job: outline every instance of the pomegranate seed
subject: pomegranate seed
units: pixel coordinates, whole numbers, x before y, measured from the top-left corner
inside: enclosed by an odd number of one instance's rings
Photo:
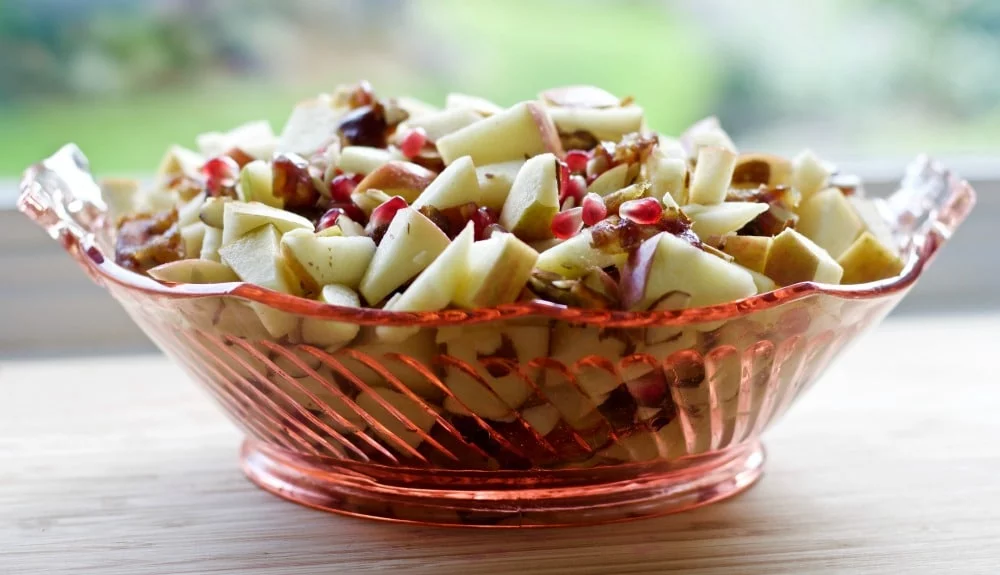
[[[655,198],[639,198],[641,199],[629,200],[621,204],[619,208],[619,215],[632,221],[639,224],[652,224],[658,222],[663,212],[663,207],[659,200]]]
[[[585,225],[589,226],[593,225],[602,220],[607,216],[607,208],[602,197],[595,193],[591,192],[586,194],[582,202],[582,218]]]
[[[637,404],[644,406],[657,406],[662,404],[667,398],[669,392],[667,388],[667,384],[661,371],[657,370],[656,371],[626,383],[629,392],[635,399]]]
[[[556,238],[565,240],[579,233],[583,227],[582,208],[575,208],[556,214],[553,218],[551,224],[551,231]]]
[[[359,174],[350,174],[351,179],[355,184],[359,184],[363,181],[366,176],[363,174],[357,173]]]
[[[201,167],[201,171],[205,178],[206,187],[211,195],[215,195],[227,187],[231,187],[235,184],[235,180],[240,168],[236,161],[228,156],[224,155],[210,159]]]
[[[375,228],[384,225],[388,225],[392,220],[398,211],[409,206],[404,198],[400,196],[394,196],[376,207],[372,212],[370,219],[370,225]]]
[[[335,207],[327,210],[320,218],[317,223],[317,231],[326,229],[334,226],[341,215],[346,213],[344,209],[339,207]]]
[[[571,173],[585,173],[590,156],[586,151],[580,150],[572,150],[566,153],[564,160]]]
[[[573,198],[574,201],[573,206],[580,206],[586,191],[587,185],[585,180],[582,176],[576,175],[572,175],[566,180],[565,184],[560,187],[560,205],[569,198]]]
[[[331,212],[338,209],[342,214],[346,216],[356,223],[363,224],[366,222],[366,217],[364,212],[357,205],[352,202],[336,202],[330,204],[327,211],[321,219],[326,217]]]
[[[494,211],[487,207],[480,207],[471,217],[474,227],[476,240],[488,239],[489,235],[487,228],[491,225],[496,223],[498,219],[498,215]]]
[[[351,195],[358,183],[354,179],[353,175],[342,174],[334,177],[330,182],[329,189],[332,199],[337,202],[347,202],[351,200]]]
[[[399,144],[399,147],[404,156],[411,159],[419,155],[427,140],[426,133],[423,128],[417,128],[409,131]]]
[[[239,170],[237,162],[229,156],[223,155],[208,160],[201,168],[202,173],[208,178],[218,180],[235,177],[235,175]]]

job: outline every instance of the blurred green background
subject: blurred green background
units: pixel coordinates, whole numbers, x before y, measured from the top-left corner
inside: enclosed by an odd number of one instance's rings
[[[621,95],[634,95],[655,127],[668,134],[707,114],[717,113],[741,146],[785,152],[807,145],[837,159],[929,151],[941,155],[993,155],[1000,151],[1000,6],[996,0],[754,0],[620,0],[615,2],[580,0],[287,0],[283,2],[219,0],[3,0],[0,11],[0,176],[12,176],[69,140],[80,144],[99,173],[150,172],[169,142],[191,143],[198,132],[230,128],[249,119],[266,118],[279,130],[294,102],[342,82],[368,78],[382,94],[410,93],[438,103],[451,90],[482,95],[504,104],[530,98],[544,87],[573,83],[594,83]]]

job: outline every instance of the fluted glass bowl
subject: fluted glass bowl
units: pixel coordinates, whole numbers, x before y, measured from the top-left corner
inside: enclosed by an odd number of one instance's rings
[[[107,288],[152,340],[206,388],[247,437],[241,453],[243,470],[258,486],[297,503],[346,514],[425,524],[483,526],[543,526],[615,521],[679,511],[729,497],[758,479],[764,460],[759,437],[861,332],[875,325],[901,300],[975,203],[973,190],[925,157],[913,162],[899,191],[882,204],[904,251],[906,267],[899,277],[855,287],[802,283],[728,304],[680,311],[628,312],[575,309],[540,301],[479,310],[408,313],[331,306],[242,283],[205,285],[163,284],[116,266],[103,203],[84,156],[71,145],[25,172],[18,207],[61,243],[95,282]],[[338,322],[361,325],[358,337],[345,347],[326,349],[314,337]],[[397,346],[381,344],[374,336],[375,326],[422,326],[416,336]],[[291,336],[274,340],[259,320],[262,315],[297,324]]]

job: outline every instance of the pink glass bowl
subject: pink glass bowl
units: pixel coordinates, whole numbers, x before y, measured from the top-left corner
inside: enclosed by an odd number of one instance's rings
[[[343,308],[270,291],[250,284],[164,285],[114,264],[104,205],[81,152],[73,145],[26,171],[18,207],[57,239],[95,282],[107,288],[151,339],[206,388],[247,437],[241,455],[244,472],[260,487],[300,504],[351,515],[425,524],[480,526],[544,526],[616,521],[679,511],[726,498],[750,486],[761,474],[764,455],[758,438],[861,332],[875,325],[901,300],[975,203],[973,190],[924,157],[911,166],[900,190],[883,204],[908,260],[900,277],[858,286],[832,286],[802,283],[721,306],[667,312],[624,312],[574,309],[539,301],[471,311],[408,313]],[[327,349],[309,338],[333,322],[360,325],[359,337],[344,347]],[[401,345],[383,345],[372,336],[376,326],[421,326],[421,331]],[[260,322],[262,314],[295,325],[290,335],[275,340]]]

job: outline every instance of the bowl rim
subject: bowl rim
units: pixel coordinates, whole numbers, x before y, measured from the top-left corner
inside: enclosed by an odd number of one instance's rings
[[[340,306],[279,292],[245,282],[202,284],[162,282],[121,267],[101,249],[97,239],[107,211],[96,190],[85,156],[71,143],[46,160],[27,169],[21,182],[17,208],[49,231],[100,285],[112,284],[129,291],[173,299],[233,297],[303,316],[365,325],[448,326],[536,316],[607,327],[638,327],[652,325],[680,325],[731,319],[810,297],[824,295],[844,300],[869,300],[904,294],[915,282],[975,205],[975,194],[968,182],[959,179],[927,156],[919,156],[907,170],[907,177],[936,178],[922,183],[924,189],[903,186],[888,200],[897,221],[895,232],[903,235],[905,266],[899,275],[879,281],[845,286],[806,281],[730,302],[694,308],[656,311],[636,311],[575,308],[541,299],[516,302],[489,308],[410,312]],[[82,174],[89,180],[87,193],[77,193]],[[75,209],[66,209],[75,202]]]

